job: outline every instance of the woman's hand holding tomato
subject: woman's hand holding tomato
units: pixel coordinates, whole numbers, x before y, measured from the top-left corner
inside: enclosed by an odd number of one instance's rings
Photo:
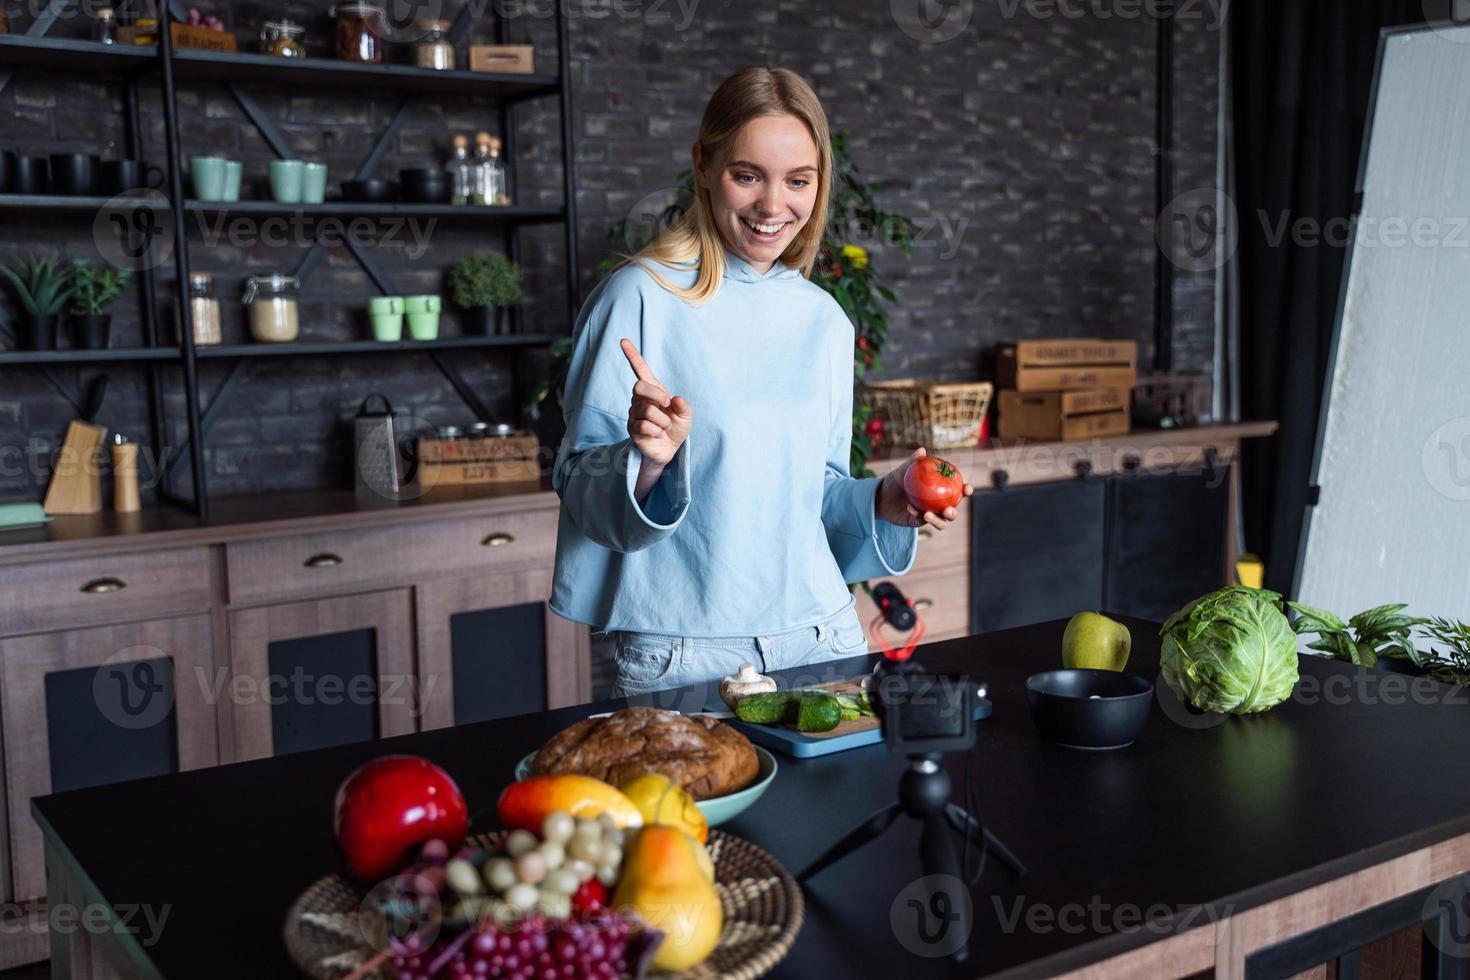
[[[628,418],[627,430],[635,446],[646,459],[660,466],[667,465],[688,436],[692,423],[692,405],[681,396],[670,396],[649,367],[632,341],[625,338],[619,343],[636,376]]]
[[[890,470],[878,487],[877,516],[899,526],[914,527],[926,524],[941,531],[958,517],[956,507],[963,499],[973,494],[973,487],[962,480],[956,468],[937,457],[930,457],[924,447],[918,447],[903,466]],[[924,506],[922,510],[914,505],[916,501]]]

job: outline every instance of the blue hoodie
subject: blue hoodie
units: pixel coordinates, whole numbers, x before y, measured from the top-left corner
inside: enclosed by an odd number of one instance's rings
[[[727,250],[725,275],[716,295],[703,305],[691,305],[662,287],[636,263],[622,267],[594,290],[579,314],[564,401],[567,432],[555,462],[553,484],[561,502],[551,609],[563,617],[604,629],[703,637],[757,636],[788,631],[827,620],[855,602],[847,583],[908,572],[917,553],[917,528],[894,525],[874,513],[879,478],[850,477],[854,328],[836,301],[817,285],[777,261],[764,275]],[[642,460],[626,429],[635,375],[618,343],[631,339],[669,395],[682,395],[693,407],[692,431],[640,506],[633,493]],[[663,277],[682,287],[694,283],[694,271],[661,265]]]

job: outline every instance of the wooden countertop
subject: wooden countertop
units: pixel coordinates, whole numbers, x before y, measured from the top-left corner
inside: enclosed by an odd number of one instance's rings
[[[343,491],[287,491],[266,495],[217,498],[211,501],[211,518],[206,522],[179,508],[161,504],[130,515],[107,510],[91,515],[59,516],[46,527],[0,532],[0,565],[66,558],[105,552],[111,554],[292,534],[340,530],[559,507],[548,473],[538,484],[437,488],[416,499],[395,501]],[[1139,431],[1126,435],[1079,442],[1006,443],[995,440],[985,447],[944,450],[943,455],[957,464],[977,490],[993,486],[993,473],[1029,465],[1035,472],[1055,472],[1060,479],[1069,475],[1078,461],[1089,460],[1098,476],[1121,468],[1120,461],[1131,453],[1148,466],[1148,454],[1210,442],[1268,436],[1278,428],[1276,422],[1246,422],[1175,429]],[[906,453],[869,460],[870,469],[881,476],[907,459]]]

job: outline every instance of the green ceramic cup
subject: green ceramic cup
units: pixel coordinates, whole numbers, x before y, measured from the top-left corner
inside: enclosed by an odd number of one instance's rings
[[[401,313],[371,314],[372,331],[375,340],[381,342],[397,342],[402,340],[404,315]]]
[[[227,202],[239,202],[243,171],[242,161],[226,159],[224,163],[224,172],[220,200]]]
[[[440,314],[435,312],[408,312],[407,317],[409,334],[412,339],[418,341],[427,341],[437,339],[438,333]]]
[[[411,295],[404,297],[404,311],[409,314],[439,312],[430,304],[435,297],[428,295]]]
[[[276,160],[269,163],[269,179],[272,195],[278,203],[296,204],[301,202],[304,165],[302,160]]]
[[[203,201],[219,201],[223,199],[226,175],[226,159],[218,156],[199,156],[191,158],[191,174],[196,199]]]
[[[327,168],[325,164],[317,162],[306,162],[303,166],[301,184],[301,203],[318,204],[323,203],[327,177]]]
[[[401,315],[405,312],[404,307],[403,297],[392,296],[370,297],[369,304],[369,313],[374,315],[393,314]]]

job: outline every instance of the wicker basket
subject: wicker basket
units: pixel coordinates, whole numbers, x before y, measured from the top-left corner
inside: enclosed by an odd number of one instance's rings
[[[770,971],[790,950],[805,918],[802,891],[787,870],[762,849],[746,840],[718,830],[710,831],[709,845],[725,922],[716,948],[702,964],[676,975],[659,975],[670,980],[752,980]],[[339,980],[373,958],[377,952],[365,937],[358,916],[366,895],[335,872],[316,881],[292,904],[284,925],[284,940],[291,959],[309,976],[321,980]],[[391,980],[394,971],[388,963],[369,975],[376,980]],[[490,847],[501,835],[497,834],[472,838],[471,844]]]
[[[873,407],[875,416],[884,422],[884,442],[897,447],[955,448],[975,446],[978,442],[980,429],[991,402],[994,386],[988,382],[943,383],[909,379],[865,383],[864,402]]]

